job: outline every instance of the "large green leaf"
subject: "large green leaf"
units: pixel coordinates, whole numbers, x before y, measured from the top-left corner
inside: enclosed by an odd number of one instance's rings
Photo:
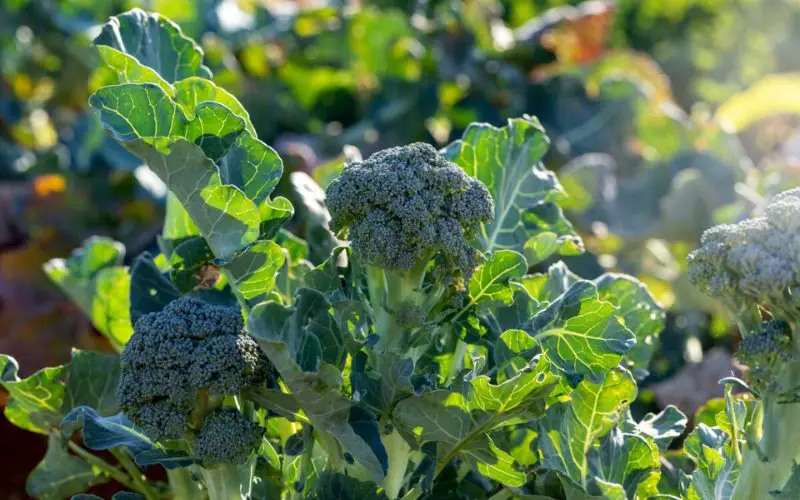
[[[51,430],[59,427],[63,415],[61,411],[65,392],[63,380],[67,366],[47,367],[24,379],[18,379],[18,364],[12,357],[5,355],[0,355],[0,362],[3,374],[2,385],[10,395],[5,408],[5,415],[10,423],[29,431],[47,435]]]
[[[182,295],[169,279],[161,271],[155,263],[153,258],[150,254],[145,252],[136,259],[131,272],[130,295],[130,319],[135,323],[142,315],[155,312],[159,312],[168,304]]]
[[[157,14],[149,14],[137,8],[123,14],[111,18],[94,41],[95,45],[108,46],[131,55],[143,65],[151,69],[168,82],[174,82],[193,76],[211,78],[211,71],[203,65],[203,53],[201,48],[191,39],[183,35],[179,27],[171,21]]]
[[[626,434],[616,428],[610,431],[601,441],[600,446],[591,450],[589,456],[589,463],[594,481],[602,492],[601,482],[622,485],[624,492],[622,499],[649,498],[658,493],[657,486],[660,475],[660,464],[658,447],[647,436]]]
[[[514,417],[527,413],[532,415],[541,410],[545,397],[549,395],[558,379],[551,373],[547,359],[541,358],[515,376],[497,385],[491,383],[487,376],[478,376],[463,384],[460,388],[435,390],[404,399],[398,403],[393,412],[392,421],[404,433],[414,436],[421,442],[439,442],[437,466],[438,472],[457,455],[476,467],[482,474],[510,486],[520,486],[526,482],[525,473],[518,469],[511,455],[497,446],[488,434],[491,430],[514,422]]]
[[[248,307],[252,307],[266,299],[267,295],[274,287],[278,271],[284,263],[285,257],[281,247],[271,241],[259,241],[242,252],[237,254],[226,263],[223,268],[225,273],[238,296]]]
[[[159,464],[168,469],[184,467],[197,462],[184,451],[177,449],[164,449],[152,442],[143,434],[133,426],[132,422],[122,413],[106,417],[100,416],[97,411],[87,406],[78,406],[65,415],[61,423],[61,432],[64,438],[69,438],[75,433],[80,431],[83,444],[88,448],[94,450],[125,449],[131,453],[136,463],[143,467],[155,464]]]
[[[256,139],[246,130],[244,121],[228,108],[218,103],[204,102],[198,105],[192,118],[187,117],[182,108],[170,99],[161,87],[153,84],[122,84],[100,88],[90,99],[90,104],[100,110],[103,123],[123,145],[146,162],[153,171],[164,181],[204,236],[217,257],[228,258],[235,252],[258,239],[262,220],[259,210],[276,184],[282,172],[282,164],[274,151]]]
[[[536,339],[548,358],[560,369],[568,373],[585,375],[600,381],[608,371],[619,365],[623,355],[631,349],[636,341],[634,334],[627,328],[617,313],[617,308],[612,304],[601,299],[596,285],[588,281],[576,281],[565,292],[523,325],[522,329]]]
[[[657,344],[658,336],[664,327],[666,314],[646,287],[634,278],[626,275],[607,273],[595,280],[597,286],[600,299],[609,302],[617,307],[626,327],[635,335],[636,343],[625,355],[626,361],[634,368],[641,370],[646,370]]]
[[[116,394],[120,370],[118,356],[73,349],[71,361],[66,370],[63,414],[79,406],[88,406],[93,408],[102,416],[109,416],[115,414],[119,411]]]
[[[61,436],[58,432],[52,432],[49,437],[47,451],[43,459],[30,473],[26,482],[26,492],[31,496],[40,500],[60,500],[84,492],[91,486],[108,481],[104,476],[96,474],[92,467],[82,459],[68,453]]]
[[[542,457],[541,462],[543,467],[556,471],[576,486],[588,493],[592,479],[598,471],[592,471],[592,458],[589,453],[595,448],[597,440],[610,431],[618,422],[629,404],[635,399],[637,391],[635,381],[628,371],[615,370],[608,373],[602,382],[596,383],[589,380],[583,380],[570,395],[570,401],[558,403],[548,408],[544,418],[538,420],[539,437],[537,441]],[[619,477],[619,473],[609,473],[607,470],[606,475],[613,478]]]
[[[265,352],[298,403],[314,427],[332,434],[350,454],[370,472],[378,482],[383,478],[387,465],[387,454],[380,440],[377,422],[373,417],[355,405],[339,391],[342,384],[341,370],[345,352],[342,335],[331,312],[331,306],[322,293],[309,289],[300,289],[293,308],[288,308],[272,302],[263,302],[252,309],[248,321],[249,331]]]
[[[721,429],[703,424],[699,424],[686,439],[684,443],[684,451],[696,462],[697,466],[691,476],[691,484],[687,498],[705,500],[726,500],[730,498],[739,473],[739,464],[725,453],[725,445],[729,440],[729,436]]]
[[[107,238],[94,237],[88,240],[67,259],[53,259],[45,264],[44,271],[81,309],[91,320],[93,324],[111,343],[120,352],[132,334],[132,330],[129,313],[129,291],[130,277],[126,268],[120,265],[125,255],[125,250],[122,244]]]
[[[473,274],[468,285],[470,304],[479,305],[493,303],[500,303],[509,306],[513,301],[514,290],[508,286],[508,281],[515,278],[521,278],[527,271],[528,265],[524,256],[517,252],[510,250],[499,250],[490,255],[487,261],[480,265]]]
[[[513,249],[521,252],[527,241],[543,232],[555,233],[559,239],[559,244],[551,249],[569,254],[580,252],[583,246],[557,204],[565,195],[555,175],[544,167],[541,161],[549,146],[549,140],[537,119],[526,117],[508,120],[508,126],[500,128],[485,123],[469,125],[461,139],[447,146],[443,151],[444,156],[462,167],[466,172],[484,183],[494,198],[496,209],[494,221],[482,227],[479,236],[483,248],[489,252],[499,248]],[[540,247],[538,258],[543,258]]]

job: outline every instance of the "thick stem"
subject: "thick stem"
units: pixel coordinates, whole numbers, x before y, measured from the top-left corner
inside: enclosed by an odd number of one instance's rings
[[[763,435],[759,445],[762,456],[755,449],[749,448],[745,450],[740,475],[733,493],[731,500],[750,500],[758,498],[770,498],[770,492],[782,489],[791,472],[793,461],[800,459],[800,433],[797,426],[800,421],[800,404],[794,403],[780,404],[771,397],[763,402],[764,408]]]
[[[394,429],[390,434],[382,436],[382,440],[388,455],[388,469],[383,484],[383,488],[385,493],[390,500],[396,500],[405,482],[405,476],[411,451],[410,447],[403,437]]]
[[[213,467],[205,468],[201,468],[203,478],[208,494],[209,500],[246,500],[250,496],[256,458],[254,455],[246,464],[220,464]]]
[[[141,491],[147,500],[158,498],[156,494],[147,482],[146,478],[131,458],[130,458],[122,451],[113,448],[109,450],[118,461],[123,468],[130,476],[133,482],[137,487],[137,491]]]
[[[145,494],[139,491],[137,487],[130,477],[116,467],[101,458],[94,455],[70,440],[68,444],[69,449],[82,458],[88,463],[103,471],[107,475],[124,486],[134,491]]]
[[[759,498],[770,498],[770,492],[782,489],[790,475],[794,463],[800,459],[800,431],[798,425],[800,421],[800,403],[792,402],[782,402],[783,397],[775,394],[765,393],[761,400],[763,411],[763,422],[761,428],[761,438],[758,444],[758,450],[748,446],[743,455],[741,472],[730,500],[747,500]],[[800,361],[788,361],[776,381],[778,386],[788,391],[796,389],[800,384]],[[800,332],[796,326],[793,330],[793,347],[795,359],[800,359]]]
[[[205,497],[204,493],[197,482],[192,479],[191,472],[186,468],[179,468],[175,469],[166,469],[167,477],[169,482],[171,495],[172,500],[191,500],[200,499]]]

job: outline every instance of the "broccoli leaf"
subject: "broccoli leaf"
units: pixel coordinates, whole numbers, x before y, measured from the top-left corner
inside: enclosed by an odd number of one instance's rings
[[[385,494],[377,492],[377,487],[374,483],[364,482],[344,474],[326,471],[320,475],[309,497],[310,500],[387,500]]]
[[[717,427],[710,427],[701,423],[689,435],[684,442],[684,449],[687,455],[694,459],[697,465],[691,476],[691,484],[689,490],[689,497],[704,500],[730,499],[739,476],[740,470],[740,465],[726,450],[731,442],[730,436],[723,430]]]
[[[639,370],[646,370],[656,346],[658,336],[664,327],[666,314],[657,303],[646,287],[637,280],[629,276],[611,273],[607,273],[595,280],[598,290],[599,298],[617,306],[626,327],[633,332],[636,339],[635,345],[625,353],[626,361]]]
[[[498,128],[488,124],[473,124],[468,127],[462,138],[443,149],[444,156],[460,166],[469,174],[483,182],[489,190],[495,202],[495,218],[493,222],[482,226],[479,236],[482,247],[487,251],[503,248],[521,251],[529,240],[542,232],[556,233],[558,244],[551,247],[548,252],[553,253],[558,252],[569,255],[582,252],[582,243],[563,214],[557,203],[566,196],[555,175],[544,167],[541,161],[549,146],[549,140],[537,119],[528,116],[509,120],[506,127]],[[537,260],[543,260],[546,256],[541,244],[533,243],[537,248]]]
[[[195,227],[205,237],[216,257],[225,259],[259,238],[262,225],[277,226],[292,213],[287,200],[270,201],[268,197],[282,175],[282,162],[276,152],[258,140],[246,110],[233,96],[210,81],[211,74],[202,64],[202,51],[172,23],[160,17],[135,10],[111,19],[95,42],[106,66],[116,74],[119,84],[102,87],[90,98],[90,104],[100,110],[103,124],[125,147],[145,161],[170,189],[164,235],[167,241],[195,235]],[[175,206],[176,199],[182,207]]]
[[[251,307],[265,300],[268,293],[274,288],[278,270],[284,265],[285,257],[281,247],[272,241],[259,241],[233,257],[224,265],[223,269],[233,288],[244,303]]]
[[[180,297],[180,293],[170,280],[162,273],[148,253],[144,253],[136,259],[131,272],[130,297],[130,313],[131,321],[135,323],[140,316],[148,313],[161,311],[170,302]]]
[[[593,472],[594,480],[600,489],[604,489],[603,483],[609,483],[622,486],[624,492],[621,498],[649,498],[658,493],[657,486],[660,475],[660,464],[658,447],[647,436],[626,434],[617,428],[613,428],[605,437],[601,439],[600,446],[591,450],[589,456],[589,464]]]
[[[593,470],[593,458],[590,453],[594,448],[597,439],[608,433],[619,421],[623,413],[636,396],[636,383],[628,371],[615,370],[608,373],[602,382],[596,383],[589,380],[583,380],[570,395],[570,401],[557,403],[549,408],[544,417],[537,422],[539,434],[537,442],[542,455],[542,466],[559,472],[574,485],[589,493],[590,480],[600,471]],[[634,443],[630,444],[631,450],[626,450],[624,440],[620,447],[627,453],[633,453]],[[619,443],[612,443],[608,446],[612,448]],[[620,473],[613,473],[615,478]]]
[[[131,421],[122,413],[107,417],[102,417],[93,408],[82,406],[74,409],[64,417],[61,423],[62,434],[67,438],[76,432],[80,430],[84,445],[93,450],[106,450],[114,448],[125,447],[131,452],[136,463],[141,466],[159,464],[168,469],[184,467],[197,462],[184,452],[176,450],[165,450],[157,446],[142,433],[136,429]]]
[[[406,396],[412,395],[415,391],[410,379],[413,374],[414,364],[412,360],[402,358],[392,353],[386,353],[376,359],[377,366],[375,370],[370,370],[367,365],[368,356],[364,351],[360,351],[353,359],[351,366],[350,380],[354,398],[376,414],[381,415],[392,407],[393,403]]]
[[[513,289],[506,285],[510,279],[521,278],[527,271],[528,265],[524,256],[512,250],[497,250],[473,274],[470,280],[468,288],[470,301],[470,305],[477,305],[491,303],[501,303],[507,305],[511,304],[513,300]]]
[[[457,455],[477,468],[484,475],[510,486],[520,486],[526,482],[525,473],[517,468],[512,457],[494,443],[489,433],[492,429],[513,423],[515,417],[528,412],[537,413],[558,380],[551,372],[547,359],[541,358],[527,369],[519,371],[517,375],[495,386],[486,375],[477,377],[452,390],[443,389],[427,392],[404,399],[397,404],[392,415],[394,424],[407,435],[414,436],[421,442],[438,442],[439,446],[436,471],[440,471]]]
[[[651,438],[662,451],[666,450],[672,441],[683,433],[688,423],[687,417],[675,406],[669,405],[658,414],[648,413],[637,424],[629,414],[624,422],[623,429],[626,433],[642,434]]]
[[[123,52],[127,52],[142,64],[158,74],[162,78],[169,82],[173,82],[192,76],[211,78],[211,71],[202,64],[203,58],[202,49],[191,39],[183,35],[179,27],[171,21],[156,14],[149,14],[139,9],[133,9],[126,13],[113,17],[103,27],[94,44],[101,46],[107,46]]]
[[[298,293],[295,307],[287,308],[273,302],[260,303],[252,309],[248,322],[249,330],[267,355],[291,391],[292,395],[313,425],[334,435],[346,450],[373,474],[377,482],[383,478],[387,465],[386,451],[380,440],[377,422],[374,418],[365,420],[366,412],[358,408],[338,391],[342,383],[341,370],[345,352],[342,335],[330,311],[331,305],[321,293],[310,289],[301,289]]]
[[[564,294],[556,299],[522,326],[522,329],[536,339],[548,358],[560,369],[570,374],[581,374],[600,381],[609,370],[619,365],[623,355],[632,348],[636,340],[633,334],[624,324],[618,315],[615,305],[600,299],[597,286],[587,281],[578,281],[571,285]]]
[[[65,391],[63,381],[67,366],[48,367],[40,370],[25,379],[20,379],[18,375],[19,366],[14,358],[6,355],[0,355],[0,364],[3,376],[1,383],[9,394],[4,413],[8,421],[25,430],[42,434],[48,434],[50,430],[58,427],[62,417],[61,409],[63,404]]]
[[[69,454],[65,448],[65,444],[59,433],[53,432],[49,434],[47,452],[42,460],[30,473],[26,482],[26,491],[30,496],[42,500],[56,500],[86,491],[89,487],[106,482],[107,478],[101,475],[96,474],[92,467],[79,457]]]
[[[121,266],[126,251],[122,244],[107,238],[94,237],[88,240],[67,259],[52,259],[44,265],[44,271],[81,309],[91,320],[94,326],[109,340],[116,350],[120,351],[132,334],[129,312],[129,293],[130,277],[126,268]]]
[[[119,356],[72,349],[72,359],[66,370],[63,412],[66,413],[79,406],[89,406],[93,408],[102,416],[109,416],[117,413],[119,408],[116,398],[116,392],[120,371]]]

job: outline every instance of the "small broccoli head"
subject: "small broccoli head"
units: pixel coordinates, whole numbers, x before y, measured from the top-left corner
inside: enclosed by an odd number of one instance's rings
[[[791,303],[800,283],[800,188],[779,194],[766,209],[764,217],[749,219],[736,224],[721,225],[710,229],[703,234],[700,248],[689,256],[689,278],[702,291],[729,304],[759,304],[782,316],[795,314],[799,307]]]
[[[762,323],[761,329],[757,332],[742,338],[736,357],[750,368],[747,376],[748,380],[758,391],[783,392],[792,388],[780,388],[777,384],[780,379],[778,372],[785,363],[793,360],[795,356],[792,349],[792,332],[790,326],[782,320],[770,320]]]
[[[161,311],[142,316],[135,324],[134,333],[120,357],[121,372],[117,395],[122,410],[152,439],[179,438],[187,434],[206,410],[219,405],[226,395],[237,395],[243,388],[264,382],[271,374],[271,367],[255,341],[245,332],[243,319],[238,309],[211,305],[189,297],[175,299]]]
[[[259,447],[265,430],[260,426],[253,422],[237,410],[233,408],[220,408],[207,415],[203,421],[193,445],[193,454],[207,466],[223,463],[239,464],[247,461],[252,452]]]
[[[332,216],[331,227],[337,231],[348,229],[354,258],[366,264],[385,269],[408,270],[435,257],[441,259],[442,266],[455,276],[467,277],[477,265],[479,254],[469,243],[480,223],[490,222],[494,215],[494,204],[490,194],[484,185],[444,158],[430,144],[416,143],[407,146],[392,148],[375,153],[364,161],[347,166],[340,177],[333,181],[327,191],[327,204]]]

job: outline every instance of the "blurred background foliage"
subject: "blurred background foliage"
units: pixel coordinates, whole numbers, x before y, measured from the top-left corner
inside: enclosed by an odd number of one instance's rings
[[[691,414],[709,397],[721,396],[721,385],[699,390],[685,384],[701,378],[715,381],[736,368],[728,353],[738,340],[720,310],[692,288],[684,277],[685,259],[706,227],[757,213],[771,195],[800,183],[800,55],[800,0],[633,0],[572,2],[553,0],[282,1],[272,0],[5,0],[0,5],[0,325],[0,350],[16,357],[27,372],[68,360],[71,347],[99,349],[105,343],[78,309],[46,278],[40,267],[51,258],[65,256],[91,234],[108,236],[123,243],[131,257],[154,245],[162,218],[165,190],[150,172],[106,135],[86,104],[89,94],[115,77],[97,69],[98,57],[89,42],[108,17],[133,7],[156,11],[174,20],[202,45],[216,81],[244,103],[261,139],[279,150],[289,172],[302,172],[279,188],[299,206],[298,213],[324,211],[315,182],[324,187],[341,167],[345,156],[365,155],[385,147],[419,141],[442,145],[459,136],[470,122],[484,121],[499,125],[512,116],[537,115],[552,138],[546,166],[558,172],[569,198],[564,206],[590,251],[568,263],[587,279],[613,269],[639,276],[669,311],[668,324],[637,405],[640,413],[672,402]],[[25,472],[37,462],[45,443],[30,443],[31,464],[17,457],[14,466]],[[23,498],[23,485],[0,484],[2,498]]]

